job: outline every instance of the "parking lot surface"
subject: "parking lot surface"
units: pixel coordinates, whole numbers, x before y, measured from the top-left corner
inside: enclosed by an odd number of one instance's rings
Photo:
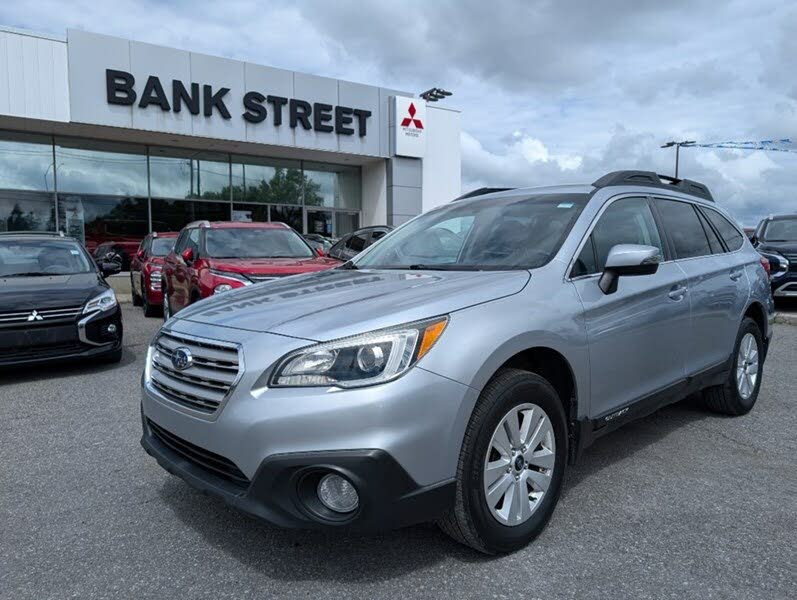
[[[161,322],[125,305],[125,353],[120,366],[39,367],[0,375],[0,598],[355,598],[732,598],[788,598],[797,587],[797,364],[797,327],[778,324],[757,407],[745,418],[723,418],[704,412],[695,398],[665,409],[601,439],[568,474],[561,501],[549,526],[532,546],[507,557],[482,557],[450,540],[432,526],[421,526],[373,537],[276,530],[195,491],[157,466],[140,448],[139,382],[148,341]]]

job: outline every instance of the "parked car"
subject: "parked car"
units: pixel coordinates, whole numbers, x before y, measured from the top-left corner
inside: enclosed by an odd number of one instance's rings
[[[103,262],[114,261],[119,263],[121,271],[129,271],[132,258],[135,254],[140,244],[140,241],[126,241],[124,242],[104,242],[96,246],[92,254],[93,258],[98,262]]]
[[[162,310],[163,301],[161,287],[161,279],[164,260],[173,247],[179,232],[154,232],[146,236],[131,261],[130,272],[133,306],[143,306],[145,316],[149,317],[154,316]]]
[[[453,202],[421,215],[338,269],[288,279],[259,289],[241,289],[191,306],[166,323],[149,348],[142,392],[143,446],[164,468],[194,486],[260,518],[282,526],[374,531],[434,519],[458,541],[486,553],[510,552],[524,546],[542,530],[556,506],[566,470],[595,439],[630,421],[700,390],[709,409],[728,416],[748,413],[756,402],[772,332],[773,304],[761,258],[702,184],[638,171],[610,173],[590,185],[511,190]]]
[[[82,245],[75,240],[58,234],[37,232],[11,232],[0,234],[0,367],[68,359],[82,359],[106,362],[118,362],[121,358],[123,333],[120,309],[113,291],[104,279],[105,275],[118,272],[119,266],[114,262],[101,263],[99,269]]]
[[[340,238],[328,251],[326,255],[343,261],[347,261],[351,259],[375,242],[383,237],[393,229],[391,226],[376,226],[359,229]]]
[[[755,247],[770,263],[771,290],[774,298],[797,298],[797,215],[782,215],[780,216],[771,216],[761,221],[756,229],[752,240]]]
[[[305,234],[303,236],[309,245],[321,256],[325,256],[333,245],[338,240],[335,238],[331,238],[323,236],[319,234]]]
[[[296,231],[286,224],[277,222],[265,223],[219,222],[198,221],[188,225],[180,232],[173,249],[165,258],[162,275],[164,319],[168,320],[173,313],[199,300],[222,292],[291,275],[328,269],[341,264],[336,260],[319,256]]]

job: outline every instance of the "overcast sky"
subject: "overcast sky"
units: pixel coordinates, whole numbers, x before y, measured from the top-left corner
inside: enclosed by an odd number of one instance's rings
[[[629,168],[649,169],[672,174],[674,151],[658,149],[668,139],[693,139],[703,142],[797,137],[797,3],[770,0],[723,2],[716,0],[540,1],[426,0],[282,2],[227,1],[206,3],[197,0],[166,2],[37,0],[33,2],[4,2],[0,8],[0,24],[62,35],[71,27],[285,68],[416,92],[438,85],[455,92],[445,103],[462,110],[462,191],[481,186],[528,186],[591,181],[609,170]],[[752,225],[768,213],[797,212],[797,154],[695,148],[682,151],[681,175],[708,183],[714,194],[744,225]]]

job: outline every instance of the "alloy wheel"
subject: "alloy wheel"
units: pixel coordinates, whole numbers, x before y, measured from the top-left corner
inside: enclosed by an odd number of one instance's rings
[[[551,483],[556,457],[555,438],[551,420],[543,409],[535,404],[525,403],[515,407],[501,419],[492,436],[484,462],[483,477],[483,486],[486,502],[493,517],[504,525],[513,526],[521,525],[528,520],[540,505]]]
[[[758,377],[759,367],[759,357],[757,341],[752,333],[746,333],[742,338],[739,347],[736,366],[736,376],[737,390],[742,399],[746,400],[750,398],[755,389]]]

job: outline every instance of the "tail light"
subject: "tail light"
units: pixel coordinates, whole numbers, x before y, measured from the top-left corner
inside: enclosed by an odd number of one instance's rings
[[[768,277],[772,276],[771,275],[771,267],[770,263],[768,259],[762,256],[760,258],[760,262],[765,271]]]

